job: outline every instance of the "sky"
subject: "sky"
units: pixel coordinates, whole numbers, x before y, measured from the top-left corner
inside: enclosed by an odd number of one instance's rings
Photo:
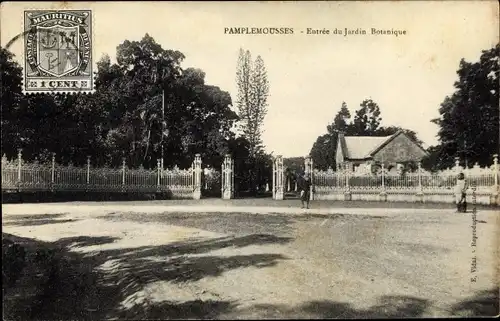
[[[94,64],[106,53],[114,60],[117,46],[125,40],[139,40],[147,33],[166,49],[180,50],[186,57],[181,67],[201,68],[206,74],[206,83],[217,86],[230,93],[234,103],[237,92],[235,76],[239,48],[250,50],[253,57],[261,55],[267,69],[270,88],[268,112],[264,121],[262,138],[268,152],[286,157],[303,156],[307,155],[318,136],[326,133],[326,128],[345,101],[352,115],[364,99],[372,98],[380,107],[383,125],[404,127],[415,131],[426,147],[437,143],[437,126],[429,121],[439,116],[438,107],[445,97],[454,91],[453,84],[458,78],[456,72],[461,58],[471,61],[478,60],[482,51],[492,48],[499,40],[498,5],[496,1],[438,1],[313,2],[116,2],[2,2],[0,7],[1,45],[5,46],[13,37],[22,32],[24,9],[92,9],[94,22],[93,35]],[[285,27],[294,29],[294,35],[260,35],[224,34],[224,27]],[[307,28],[320,29],[365,29],[368,35],[307,35]],[[371,28],[405,30],[407,35],[371,35]],[[9,49],[16,54],[16,58],[22,65],[23,41],[15,41]]]

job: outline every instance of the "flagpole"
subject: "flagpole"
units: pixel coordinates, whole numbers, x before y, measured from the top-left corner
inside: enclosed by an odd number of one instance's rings
[[[163,171],[164,167],[164,146],[163,141],[165,130],[165,114],[164,116],[165,108],[164,89],[162,89],[162,124],[161,143],[161,168]]]

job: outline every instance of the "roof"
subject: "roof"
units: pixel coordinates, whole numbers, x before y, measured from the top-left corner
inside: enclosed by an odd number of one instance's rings
[[[393,135],[389,136],[380,137],[368,136],[344,136],[346,146],[347,155],[344,156],[350,159],[364,159],[372,157],[372,153],[389,140]]]
[[[366,160],[371,158],[378,152],[388,144],[399,135],[403,135],[412,141],[414,141],[406,135],[401,129],[392,135],[388,136],[345,136],[341,135],[339,138],[340,145],[342,152],[343,157],[348,159],[355,160]],[[421,146],[414,142],[427,156],[428,152]]]

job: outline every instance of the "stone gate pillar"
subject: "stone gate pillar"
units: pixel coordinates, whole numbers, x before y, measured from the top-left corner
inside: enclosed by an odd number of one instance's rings
[[[313,190],[314,182],[314,178],[313,161],[311,157],[310,156],[306,156],[305,159],[305,174],[309,174],[310,179],[311,183],[310,194],[310,200],[314,200]]]
[[[234,194],[234,164],[230,154],[226,154],[222,165],[221,178],[222,176],[221,189],[222,199],[229,199],[233,198]]]
[[[422,183],[422,173],[421,160],[420,162],[419,160],[417,169],[418,179],[418,186],[416,196],[416,202],[423,203],[424,201],[424,197]]]
[[[273,199],[278,200],[283,200],[284,198],[284,176],[283,159],[281,155],[279,155],[274,159],[273,164]]]
[[[197,200],[201,199],[202,177],[202,169],[201,167],[202,163],[201,156],[200,154],[196,154],[192,165],[194,178],[193,179],[193,186],[194,184],[193,193],[193,199]]]
[[[347,162],[345,162],[341,165],[342,169],[343,179],[345,179],[345,183],[344,198],[345,201],[351,201],[352,199],[352,194],[350,188],[349,181],[350,177],[350,173],[349,166]]]
[[[494,154],[493,157],[493,163],[494,181],[494,185],[492,189],[492,198],[490,202],[491,204],[496,205],[500,205],[499,192],[499,184],[498,179],[499,173],[498,158],[498,154]]]

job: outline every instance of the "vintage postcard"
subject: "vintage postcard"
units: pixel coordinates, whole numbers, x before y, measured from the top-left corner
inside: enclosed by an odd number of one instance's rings
[[[251,319],[484,317],[499,316],[500,256],[499,4],[495,1],[421,1],[117,2],[32,2],[2,2],[0,6],[0,36],[3,314],[5,320]]]

